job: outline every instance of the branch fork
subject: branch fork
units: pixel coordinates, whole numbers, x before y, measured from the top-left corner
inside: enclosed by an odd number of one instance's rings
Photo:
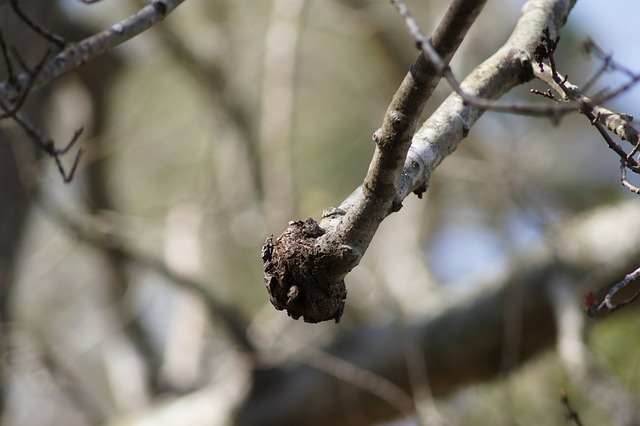
[[[320,225],[312,219],[292,222],[277,239],[267,238],[262,249],[264,277],[271,302],[277,310],[286,310],[290,317],[313,323],[332,319],[339,321],[344,311],[346,292],[344,278],[360,261],[381,223],[387,216],[401,208],[403,199],[411,193],[421,196],[428,186],[430,175],[445,157],[452,153],[467,135],[470,128],[486,109],[504,110],[504,105],[494,105],[494,101],[512,88],[533,78],[532,53],[544,28],[549,27],[557,30],[564,23],[573,3],[569,0],[530,0],[512,36],[498,52],[474,70],[462,83],[458,84],[449,67],[448,63],[487,0],[454,0],[430,39],[425,39],[403,0],[393,0],[421,52],[395,94],[389,106],[380,129],[373,134],[376,148],[364,182],[336,209],[325,210]],[[422,109],[441,78],[445,78],[454,92],[416,132]],[[508,107],[507,112],[519,112],[533,110],[533,114],[547,111],[534,108],[519,109]]]

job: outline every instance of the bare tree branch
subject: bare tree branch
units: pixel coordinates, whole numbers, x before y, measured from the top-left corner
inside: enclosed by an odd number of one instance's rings
[[[52,33],[32,20],[26,12],[22,10],[19,4],[18,0],[10,0],[11,6],[18,17],[28,26],[45,39],[59,48],[62,49],[66,46],[66,42],[63,38]]]
[[[110,28],[77,43],[70,44],[63,50],[45,63],[41,71],[35,77],[29,73],[23,72],[16,76],[14,81],[7,80],[0,83],[0,98],[6,104],[14,102],[29,88],[35,89],[50,82],[134,37],[162,20],[185,0],[153,0],[150,4],[146,5],[136,13],[114,24]]]
[[[289,315],[295,318],[302,316],[306,322],[317,322],[332,319],[339,320],[343,312],[346,295],[344,276],[359,263],[379,225],[386,216],[401,207],[395,200],[395,186],[402,169],[403,162],[425,102],[429,98],[439,79],[440,72],[420,55],[394,96],[381,127],[373,136],[377,146],[363,186],[365,195],[347,209],[334,210],[323,213],[323,217],[333,219],[328,225],[341,225],[321,228],[311,218],[305,223],[292,221],[289,228],[274,243],[269,237],[263,246],[262,256],[265,266],[265,277],[272,302],[277,309],[286,309]],[[468,0],[454,2],[436,30],[433,40],[436,51],[444,57],[450,59],[484,5],[484,1]],[[464,19],[455,19],[451,16],[464,16]],[[342,220],[333,220],[338,216],[345,216]]]
[[[587,296],[589,299],[589,306],[586,306],[589,316],[596,316],[604,310],[606,309],[610,312],[617,310],[634,301],[640,296],[640,290],[638,290],[630,297],[620,302],[616,303],[613,302],[613,298],[617,293],[623,289],[629,284],[637,280],[640,276],[640,267],[626,275],[623,280],[613,285],[602,302],[596,308],[594,303],[596,299],[592,299],[592,296]]]
[[[640,139],[639,133],[631,124],[633,117],[628,114],[614,112],[596,103],[596,101],[584,95],[582,90],[577,86],[567,81],[563,82],[562,87],[557,84],[552,75],[552,71],[548,66],[541,71],[538,67],[534,67],[534,76],[547,84],[561,96],[566,100],[573,100],[578,104],[581,112],[595,124],[601,125],[618,136],[620,139],[628,141],[633,147],[637,146]]]
[[[117,233],[112,231],[108,225],[100,221],[98,217],[90,217],[78,218],[62,211],[51,203],[43,200],[41,204],[46,213],[69,233],[83,242],[101,249],[107,249],[111,252],[115,253],[131,262],[147,268],[165,277],[175,284],[197,294],[206,304],[213,319],[218,321],[221,328],[226,331],[230,341],[234,343],[237,348],[248,354],[256,352],[254,346],[247,336],[248,325],[241,312],[219,300],[206,290],[207,285],[196,280],[182,276],[174,271],[164,262],[148,254],[139,252],[125,244]]]
[[[429,88],[448,67],[444,65],[442,57],[449,59],[474,19],[473,14],[458,26],[445,18],[435,35],[446,30],[458,35],[445,51],[435,36],[432,42],[417,42],[423,53],[417,61],[394,97],[380,129],[374,135],[376,150],[363,185],[337,208],[324,211],[320,226],[313,220],[291,222],[289,227],[275,242],[269,237],[263,247],[264,274],[272,304],[278,309],[286,309],[290,316],[310,322],[339,319],[343,312],[346,293],[344,276],[360,262],[381,221],[391,213],[400,209],[403,199],[412,192],[421,194],[426,190],[431,173],[446,156],[452,153],[484,110],[466,102],[457,94],[453,94],[440,106],[414,136],[415,125],[424,104],[430,93]],[[574,2],[570,0],[530,0],[523,8],[522,16],[508,41],[498,52],[474,70],[461,86],[464,92],[479,98],[496,99],[515,86],[533,78],[532,53],[544,28],[553,28],[555,32],[563,25]],[[465,11],[480,11],[482,2],[457,2],[458,7],[469,6]],[[404,17],[410,16],[399,1],[395,1]],[[446,13],[457,13],[454,8]]]
[[[541,62],[539,67],[534,67],[534,72],[537,78],[549,85],[564,101],[574,102],[578,104],[578,109],[595,127],[607,144],[610,149],[617,153],[621,161],[621,184],[632,192],[640,195],[640,189],[629,183],[627,179],[627,169],[631,170],[636,173],[640,173],[640,166],[634,157],[640,149],[640,133],[631,124],[633,117],[628,114],[613,112],[603,107],[599,103],[584,95],[578,87],[568,82],[566,77],[562,78],[557,72],[553,58],[553,52],[549,52],[551,67],[544,67]],[[627,153],[624,149],[613,140],[608,131],[612,132],[620,138],[629,142],[633,147],[631,151]],[[547,96],[556,99],[552,94]],[[607,62],[611,62],[610,58],[606,58]]]

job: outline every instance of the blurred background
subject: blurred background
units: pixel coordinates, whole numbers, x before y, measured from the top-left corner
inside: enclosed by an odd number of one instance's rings
[[[280,0],[266,1],[188,0],[163,22],[106,55],[30,95],[23,112],[62,145],[78,127],[86,128],[80,142],[86,151],[73,182],[64,184],[52,159],[43,158],[13,123],[0,121],[0,264],[2,380],[1,425],[16,426],[286,424],[241,414],[250,411],[257,370],[308,364],[340,383],[364,376],[325,353],[325,348],[366,328],[427,323],[462,303],[473,305],[487,288],[496,291],[539,253],[563,248],[566,224],[597,211],[609,212],[605,223],[613,224],[629,258],[592,267],[622,279],[638,257],[637,210],[617,221],[616,214],[639,200],[620,185],[619,160],[584,117],[570,114],[557,125],[548,120],[486,112],[460,147],[436,170],[424,199],[408,198],[402,210],[385,221],[361,264],[347,276],[347,308],[340,324],[305,324],[273,309],[263,284],[260,248],[268,234],[280,235],[291,219],[318,218],[324,208],[338,205],[363,181],[374,147],[371,136],[380,125],[388,103],[415,58],[415,46],[394,9],[386,0]],[[429,361],[410,394],[419,415],[375,414],[348,395],[343,398],[344,424],[487,424],[566,424],[559,391],[565,388],[585,424],[637,424],[637,413],[628,410],[640,393],[640,318],[633,306],[602,320],[577,319],[579,360],[603,379],[585,386],[563,355],[560,338],[510,365],[508,340],[495,362],[509,365],[489,380],[429,392]],[[640,15],[640,3],[628,0],[606,7],[596,0],[579,1],[563,31],[557,59],[560,71],[578,86],[588,80],[603,62],[584,53],[582,43],[588,36],[627,68],[640,72],[639,27],[631,25],[631,17]],[[43,26],[73,42],[89,36],[138,10],[139,2],[106,0],[89,6],[73,0],[42,2],[23,0],[19,3]],[[459,79],[496,51],[513,30],[524,1],[490,1],[451,62]],[[49,45],[18,21],[6,3],[0,3],[0,27],[5,38],[32,65]],[[448,1],[408,1],[425,34],[435,29]],[[593,276],[568,287],[571,295],[563,312],[575,312],[588,289],[604,289],[609,282]],[[615,111],[639,115],[637,87],[606,104]],[[528,91],[545,88],[534,81],[507,95],[506,100],[545,102]],[[590,93],[625,82],[622,74],[605,73]],[[426,118],[451,91],[442,83],[425,109]],[[386,394],[372,372],[372,393]],[[601,390],[628,405],[596,397]],[[506,303],[501,309],[518,314],[519,305]],[[563,327],[550,325],[545,331],[551,336]],[[613,231],[597,227],[604,241]],[[529,336],[522,332],[517,339],[525,346]],[[279,375],[266,381],[276,387]]]

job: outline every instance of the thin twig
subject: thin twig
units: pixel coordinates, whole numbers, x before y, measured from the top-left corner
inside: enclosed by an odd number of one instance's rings
[[[83,132],[83,128],[77,129],[68,143],[61,149],[55,148],[55,143],[39,129],[15,112],[11,117],[17,123],[36,145],[42,149],[46,154],[53,158],[59,171],[62,176],[65,183],[69,183],[73,178],[81,157],[84,152],[83,148],[78,150],[71,168],[66,172],[60,157],[68,152],[76,143]]]
[[[29,73],[32,77],[28,84],[20,94],[20,95],[14,102],[10,108],[6,106],[4,102],[0,99],[0,108],[5,111],[0,114],[0,120],[6,118],[13,117],[17,113],[24,103],[32,88],[33,77],[42,71],[42,69],[47,60],[50,56],[51,51],[48,48],[47,50],[33,70],[23,68],[23,72]],[[7,57],[7,66],[10,66],[10,61]],[[15,77],[11,77],[10,79],[15,79]]]
[[[627,179],[627,169],[629,168],[627,164],[624,160],[621,160],[621,184],[626,188],[633,193],[640,195],[640,188],[630,183]]]
[[[609,54],[603,61],[599,69],[595,72],[593,76],[589,78],[583,86],[583,91],[588,92],[591,88],[604,74],[606,72],[610,69],[610,65],[612,58]]]
[[[12,62],[10,59],[8,49],[1,30],[0,32],[0,49],[4,61],[6,66],[8,76],[7,81],[11,83],[15,82],[15,72],[13,68]]]
[[[71,169],[67,172],[63,165],[60,157],[66,154],[75,144],[84,130],[81,128],[75,131],[73,136],[64,148],[60,149],[55,148],[55,143],[34,125],[22,117],[16,112],[21,108],[31,89],[31,84],[34,78],[30,78],[28,86],[20,94],[13,105],[9,107],[5,102],[0,99],[0,107],[4,112],[0,113],[0,119],[11,118],[21,127],[34,143],[48,155],[53,158],[60,173],[65,183],[69,183],[73,178],[83,153],[83,149],[79,149],[74,159]],[[49,55],[49,50],[48,50],[36,66],[34,70],[24,70],[32,76],[35,76],[40,73]],[[8,68],[10,64],[9,58],[5,56]],[[2,44],[3,48],[2,51],[5,52],[3,41]]]
[[[605,53],[603,49],[598,46],[593,40],[589,38],[585,41],[584,45],[585,51],[589,54],[593,53],[607,65],[612,70],[620,72],[624,74],[631,79],[637,78],[639,74],[634,72],[625,66],[613,60],[611,54]]]
[[[618,303],[614,303],[612,300],[615,295],[629,284],[633,282],[640,277],[640,266],[637,269],[625,276],[623,280],[614,285],[609,291],[602,302],[596,307],[595,299],[592,299],[592,295],[586,296],[589,298],[590,304],[586,308],[588,315],[594,317],[606,309],[608,312],[612,312],[629,304],[636,300],[640,295],[640,290],[636,291],[632,296]]]
[[[143,7],[136,13],[116,23],[110,28],[76,43],[67,45],[65,49],[47,61],[40,73],[36,77],[24,72],[19,74],[12,82],[4,81],[0,83],[0,98],[7,103],[14,102],[27,87],[38,88],[69,72],[74,69],[79,67],[141,33],[153,25],[161,21],[185,0],[155,0]]]
[[[418,48],[432,65],[442,76],[453,90],[467,103],[481,109],[515,114],[540,117],[545,116],[557,119],[570,112],[579,109],[580,104],[574,101],[560,104],[551,105],[497,101],[475,96],[465,92],[449,67],[438,54],[427,37],[423,34],[417,22],[410,12],[404,0],[391,0],[402,17],[408,30],[413,37]],[[593,101],[599,104],[615,97],[640,81],[640,74],[630,74],[631,80],[613,91],[598,97]],[[549,37],[550,42],[557,44],[558,38],[553,40]],[[555,69],[555,62],[552,67]]]
[[[554,96],[550,88],[545,91],[543,91],[536,89],[530,89],[531,93],[550,99],[554,101],[559,102],[560,100]]]
[[[59,224],[68,232],[83,242],[101,249],[108,249],[131,262],[151,270],[163,276],[173,283],[185,289],[193,292],[202,298],[208,309],[212,319],[217,320],[221,329],[227,332],[229,339],[241,350],[250,356],[257,350],[246,334],[248,325],[241,312],[224,302],[218,299],[207,290],[209,285],[181,275],[173,271],[165,262],[153,256],[136,250],[123,242],[123,238],[112,230],[96,216],[87,216],[83,218],[74,217],[70,214],[64,212],[50,201],[40,198],[41,206],[51,218]]]
[[[10,0],[11,6],[18,17],[30,28],[46,40],[53,44],[60,49],[64,49],[67,42],[64,38],[53,33],[41,26],[34,21],[19,7],[18,0]]]
[[[576,102],[579,106],[579,110],[597,130],[609,148],[618,154],[621,160],[621,184],[635,194],[640,194],[640,189],[629,183],[627,179],[627,169],[640,174],[640,166],[634,157],[640,148],[640,134],[630,123],[632,117],[627,114],[615,113],[600,106],[598,101],[589,99],[578,87],[568,82],[567,77],[561,78],[556,69],[554,55],[559,37],[554,40],[550,37],[549,29],[545,29],[543,36],[536,50],[535,58],[539,63],[539,69],[534,67],[534,74],[561,95],[565,100]],[[607,129],[633,145],[633,149],[628,153],[618,144],[612,138]],[[544,69],[543,60],[548,60],[551,65],[551,71]],[[613,63],[609,55],[604,58],[608,67]],[[629,72],[625,73],[631,77],[633,82],[639,76]],[[616,69],[622,69],[620,65],[616,65]]]
[[[401,388],[394,383],[381,376],[374,373],[319,349],[307,347],[294,359],[300,363],[305,364],[324,372],[345,382],[376,395],[391,405],[401,414],[408,418],[412,418],[416,410],[415,400]]]

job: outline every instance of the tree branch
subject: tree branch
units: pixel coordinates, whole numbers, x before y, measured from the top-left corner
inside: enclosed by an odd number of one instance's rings
[[[381,221],[391,213],[400,209],[403,200],[412,192],[421,195],[427,188],[430,175],[444,157],[452,153],[484,110],[468,104],[457,94],[452,94],[414,135],[415,126],[422,109],[441,73],[449,68],[442,64],[451,57],[482,7],[482,2],[469,0],[454,3],[434,34],[450,34],[439,39],[435,35],[431,43],[417,41],[422,53],[394,96],[381,127],[374,135],[376,150],[363,185],[337,208],[324,210],[320,226],[313,220],[290,222],[289,228],[274,241],[270,236],[263,246],[264,275],[272,304],[279,310],[285,309],[292,318],[304,317],[306,322],[317,322],[332,319],[339,320],[344,308],[346,293],[344,276],[360,262]],[[531,55],[544,28],[553,28],[556,32],[565,21],[575,0],[530,0],[523,8],[522,16],[507,43],[494,55],[474,70],[461,86],[463,92],[486,99],[496,99],[515,86],[533,78]],[[399,8],[406,20],[409,11]]]
[[[634,157],[640,149],[640,133],[631,124],[633,117],[628,114],[616,113],[599,105],[599,100],[593,100],[583,94],[579,88],[559,76],[552,61],[551,67],[534,67],[534,73],[536,77],[548,85],[561,96],[562,100],[576,103],[581,114],[585,116],[600,134],[610,148],[621,158],[621,181],[624,186],[636,194],[640,194],[640,189],[632,185],[627,181],[626,174],[627,168],[636,173],[640,173],[640,166]],[[626,140],[633,146],[632,150],[628,153],[612,139],[607,130],[613,133],[622,140]],[[554,57],[552,51],[549,59]]]
[[[229,339],[239,349],[249,355],[255,354],[255,347],[247,335],[248,323],[238,310],[219,300],[206,290],[207,285],[174,272],[166,263],[150,255],[142,253],[123,243],[119,235],[111,230],[108,224],[102,222],[96,217],[75,218],[70,213],[65,213],[49,202],[42,200],[41,205],[48,215],[69,233],[83,242],[100,249],[105,249],[131,262],[147,268],[165,277],[175,284],[197,294],[205,303],[213,320],[218,320],[220,327],[226,332]]]
[[[77,43],[71,43],[66,48],[46,62],[40,71],[36,75],[26,72],[20,73],[13,81],[7,80],[0,82],[0,98],[7,104],[14,102],[21,97],[26,90],[38,88],[79,67],[141,33],[153,25],[161,21],[185,0],[153,0],[149,5],[145,6],[136,13],[115,24],[110,28]]]
[[[274,243],[270,236],[265,243],[262,253],[266,281],[272,304],[279,310],[286,309],[289,315],[296,319],[303,315],[305,322],[317,322],[334,319],[338,322],[343,312],[346,293],[344,277],[359,262],[383,219],[393,211],[397,211],[400,206],[394,205],[395,186],[402,169],[402,165],[424,105],[439,81],[440,71],[420,55],[396,92],[384,118],[382,126],[373,136],[377,146],[363,186],[366,196],[354,203],[348,211],[335,209],[322,214],[326,218],[344,215],[338,226],[324,226],[329,232],[321,228],[312,220],[291,222],[289,227]],[[457,49],[467,31],[484,6],[485,0],[461,0],[453,3],[436,30],[433,42],[438,54],[449,60]],[[465,19],[455,19],[456,15]]]

